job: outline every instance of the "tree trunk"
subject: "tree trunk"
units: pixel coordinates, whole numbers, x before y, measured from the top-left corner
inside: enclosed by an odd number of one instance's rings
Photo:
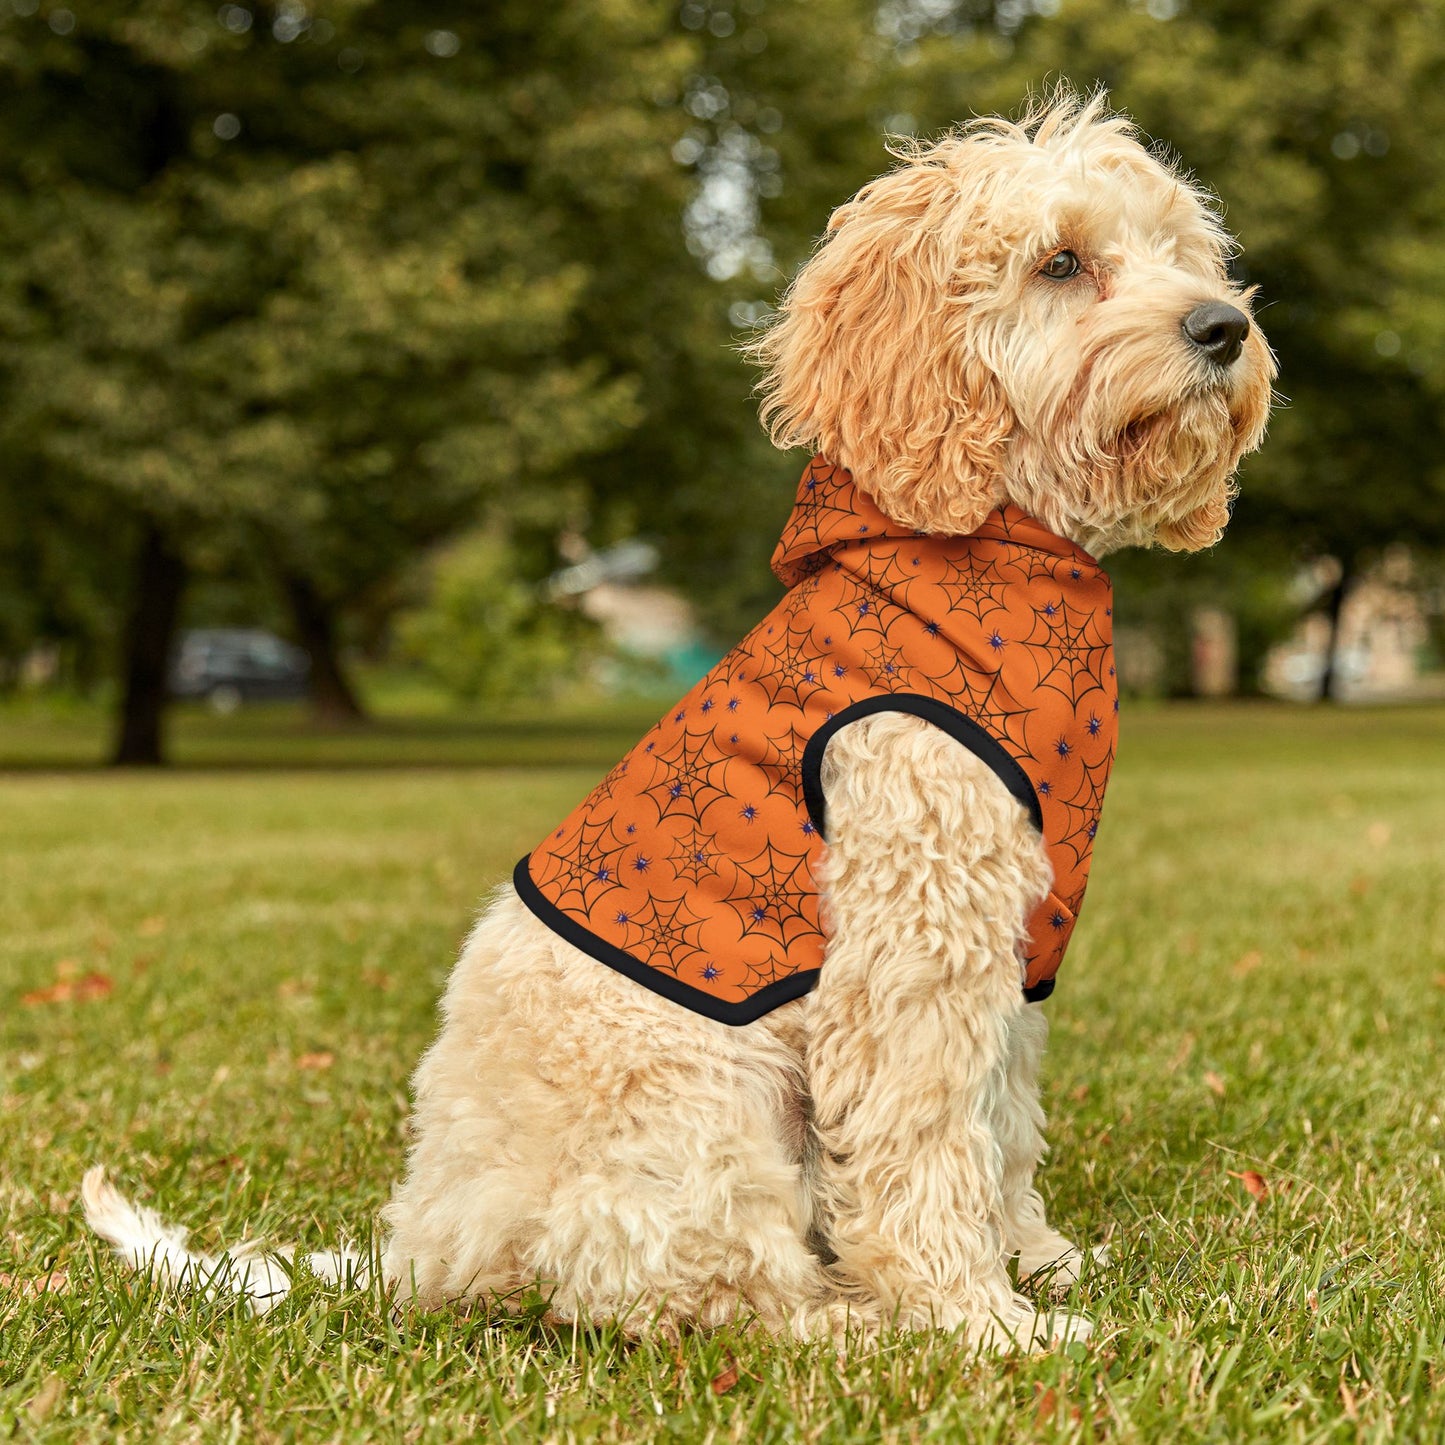
[[[1337,659],[1340,637],[1340,625],[1344,603],[1354,579],[1354,563],[1352,558],[1340,558],[1340,576],[1331,591],[1327,602],[1326,614],[1329,627],[1318,701],[1336,701],[1339,682]]]
[[[115,765],[156,766],[163,763],[163,720],[168,697],[168,669],[183,590],[187,579],[187,565],[158,527],[148,523],[137,556],[130,615],[125,630],[123,693],[118,732],[112,760]]]
[[[338,654],[333,610],[305,576],[287,571],[282,578],[298,640],[310,657],[311,665],[309,688],[313,712],[318,721],[330,727],[365,722],[366,714],[343,668]]]

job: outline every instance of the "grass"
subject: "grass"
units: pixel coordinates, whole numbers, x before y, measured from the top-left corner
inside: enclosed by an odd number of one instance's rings
[[[525,766],[554,765],[560,758],[605,770],[657,716],[672,695],[623,703],[599,703],[584,694],[549,706],[545,713],[515,708],[458,713],[439,692],[399,677],[366,677],[366,697],[373,721],[364,727],[329,729],[311,724],[304,703],[246,707],[229,716],[218,715],[202,704],[172,704],[166,729],[168,761],[182,769],[370,768],[390,766],[451,767],[480,764]],[[106,711],[90,703],[20,697],[0,705],[0,770],[29,771],[99,767],[110,755],[112,723]]]
[[[76,1441],[785,1440],[1434,1441],[1445,1438],[1445,1186],[1441,1040],[1445,1038],[1445,710],[1303,711],[1264,708],[1139,710],[1127,715],[1088,907],[1049,1013],[1056,1027],[1045,1087],[1055,1149],[1043,1183],[1059,1225],[1086,1242],[1110,1237],[1114,1255],[1078,1291],[1099,1332],[1089,1347],[1022,1361],[975,1360],[949,1337],[904,1337],[861,1359],[725,1333],[671,1349],[452,1312],[396,1320],[369,1291],[331,1291],[308,1279],[263,1321],[225,1304],[159,1297],[88,1242],[74,1208],[82,1169],[108,1160],[133,1194],[192,1227],[204,1247],[251,1231],[316,1247],[367,1227],[403,1161],[407,1071],[432,1032],[435,997],[478,899],[636,733],[638,718],[575,717],[465,728],[435,721],[341,744],[351,768],[304,767],[330,755],[287,722],[190,720],[177,747],[192,769],[158,777],[40,770],[0,777],[0,1121],[0,1438]],[[13,722],[0,722],[0,756],[33,763],[81,758]]]

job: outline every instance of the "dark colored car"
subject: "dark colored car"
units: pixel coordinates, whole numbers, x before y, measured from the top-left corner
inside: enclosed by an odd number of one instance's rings
[[[306,695],[311,662],[304,651],[262,629],[201,629],[184,632],[171,668],[169,683],[171,694],[180,699],[205,699],[219,712],[232,712],[244,702],[300,698]]]

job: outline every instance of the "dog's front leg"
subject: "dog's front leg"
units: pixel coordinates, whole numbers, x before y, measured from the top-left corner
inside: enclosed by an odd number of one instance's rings
[[[1043,1200],[1035,1186],[1035,1171],[1047,1148],[1044,1137],[1045,1117],[1040,1103],[1038,1076],[1049,1028],[1043,1008],[1026,1005],[1011,1021],[1007,1059],[995,1106],[995,1128],[1003,1159],[1004,1240],[1009,1254],[1017,1256],[1020,1281],[1034,1276],[1060,1292],[1078,1280],[1085,1259],[1079,1248],[1048,1224]],[[1102,1245],[1093,1250],[1094,1259],[1105,1259],[1108,1251]]]
[[[1029,911],[1046,890],[1049,870],[1037,833],[992,772],[956,741],[914,717],[889,712],[852,723],[831,742],[824,766],[829,848],[823,871],[831,938],[811,1012],[808,1064],[818,1143],[818,1203],[838,1277],[865,1315],[877,1311],[906,1327],[966,1326],[970,1339],[987,1345],[1034,1344],[1085,1335],[1088,1323],[1064,1317],[1037,1318],[1033,1304],[1014,1293],[1007,1277],[1003,1154],[996,1128],[996,1110],[1006,1074],[1010,1025],[1023,1007],[1017,950]]]

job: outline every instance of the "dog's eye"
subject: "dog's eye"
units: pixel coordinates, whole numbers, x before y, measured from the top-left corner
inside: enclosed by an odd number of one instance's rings
[[[1081,269],[1081,265],[1077,256],[1070,250],[1061,250],[1050,257],[1040,268],[1040,273],[1050,279],[1059,280],[1069,279],[1078,274]]]

